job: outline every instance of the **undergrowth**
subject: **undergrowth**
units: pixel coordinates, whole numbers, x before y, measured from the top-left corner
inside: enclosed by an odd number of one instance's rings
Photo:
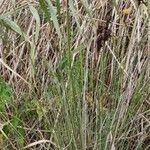
[[[149,35],[150,29],[150,2],[137,0],[134,1],[128,0],[113,1],[109,0],[65,0],[67,1],[58,0],[54,1],[50,0],[32,0],[28,1],[16,0],[1,0],[0,5],[0,109],[0,149],[8,150],[17,149],[27,149],[48,150],[52,149],[83,150],[137,150],[150,149],[150,96],[149,81],[150,67],[149,63],[150,53],[150,39]]]

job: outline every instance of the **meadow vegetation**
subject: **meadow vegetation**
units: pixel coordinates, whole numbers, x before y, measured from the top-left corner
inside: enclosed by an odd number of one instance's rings
[[[0,149],[5,150],[33,149],[42,150],[145,150],[150,149],[150,79],[150,1],[132,0],[41,0],[1,0],[0,3]]]

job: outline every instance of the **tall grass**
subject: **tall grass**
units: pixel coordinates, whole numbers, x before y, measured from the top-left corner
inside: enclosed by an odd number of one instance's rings
[[[95,0],[91,1],[83,0],[70,0],[64,1],[58,0],[54,1],[48,0],[31,1],[11,0],[1,0],[0,5],[0,69],[1,74],[0,83],[0,149],[48,149],[64,149],[99,150],[116,149],[123,150],[130,149],[141,150],[150,148],[149,138],[150,130],[150,114],[149,63],[149,10],[149,2],[143,2],[127,0],[114,1],[106,0]]]

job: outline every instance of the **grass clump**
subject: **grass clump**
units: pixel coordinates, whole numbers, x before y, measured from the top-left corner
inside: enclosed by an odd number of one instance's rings
[[[132,149],[149,149],[150,145],[149,140],[150,103],[149,90],[149,40],[148,34],[149,28],[149,3],[128,0],[112,1],[108,0],[102,1],[83,1],[71,0],[63,1],[57,0],[23,1],[5,0],[0,3],[0,69],[1,73],[0,84],[0,149],[64,149],[104,150],[111,149],[117,149],[121,150]]]

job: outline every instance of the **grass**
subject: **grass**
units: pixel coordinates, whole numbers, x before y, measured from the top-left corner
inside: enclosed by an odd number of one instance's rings
[[[0,69],[1,73],[0,82],[0,149],[8,150],[15,149],[44,149],[48,150],[52,149],[87,150],[100,150],[115,149],[124,150],[129,149],[141,150],[150,148],[150,112],[149,65],[149,31],[150,13],[149,0],[146,3],[128,0],[112,1],[107,0],[103,1],[72,0],[62,1],[58,0],[54,1],[49,0],[29,1],[2,0],[0,3]]]

